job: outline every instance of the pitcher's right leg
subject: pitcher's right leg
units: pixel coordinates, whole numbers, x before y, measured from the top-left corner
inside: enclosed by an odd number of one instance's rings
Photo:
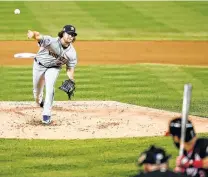
[[[46,70],[47,69],[39,65],[34,61],[33,68],[33,93],[35,101],[39,106],[43,100],[43,92],[45,83],[44,78],[44,74]]]

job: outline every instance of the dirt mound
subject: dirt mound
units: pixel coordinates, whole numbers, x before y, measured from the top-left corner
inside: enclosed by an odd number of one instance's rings
[[[143,136],[156,136],[163,135],[167,129],[167,124],[170,119],[180,114],[171,112],[148,108],[112,101],[75,101],[65,102],[55,101],[52,113],[53,124],[48,126],[41,124],[42,115],[41,117],[42,108],[36,106],[35,102],[0,102],[0,138],[17,138],[40,139],[77,139],[100,138],[136,137]],[[208,119],[204,119],[192,116],[190,120],[193,120],[197,132],[208,132],[208,126],[203,125],[208,125]]]

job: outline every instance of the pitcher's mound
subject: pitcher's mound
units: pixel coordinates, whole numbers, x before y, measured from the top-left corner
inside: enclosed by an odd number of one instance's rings
[[[41,123],[42,115],[42,108],[36,106],[35,102],[0,102],[0,138],[25,138],[32,139],[30,138],[39,139],[77,139],[100,138],[136,137],[141,136],[154,136],[163,135],[167,129],[168,121],[179,114],[171,112],[154,109],[143,107],[111,101],[68,101],[64,102],[56,101],[52,111],[52,116],[53,124],[46,126]],[[191,119],[195,126],[197,132],[208,132],[208,119],[201,118],[192,116]]]

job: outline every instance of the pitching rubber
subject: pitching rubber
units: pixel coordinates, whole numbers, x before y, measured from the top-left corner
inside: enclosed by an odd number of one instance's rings
[[[14,58],[33,58],[37,55],[36,54],[32,53],[16,53],[18,54],[14,54]]]

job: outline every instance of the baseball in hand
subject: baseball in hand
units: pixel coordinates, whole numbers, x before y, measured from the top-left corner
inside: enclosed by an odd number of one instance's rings
[[[30,40],[34,35],[34,32],[30,30],[29,29],[27,35]]]
[[[18,15],[19,13],[20,15],[20,10],[19,9],[15,9],[14,12],[14,14]]]

